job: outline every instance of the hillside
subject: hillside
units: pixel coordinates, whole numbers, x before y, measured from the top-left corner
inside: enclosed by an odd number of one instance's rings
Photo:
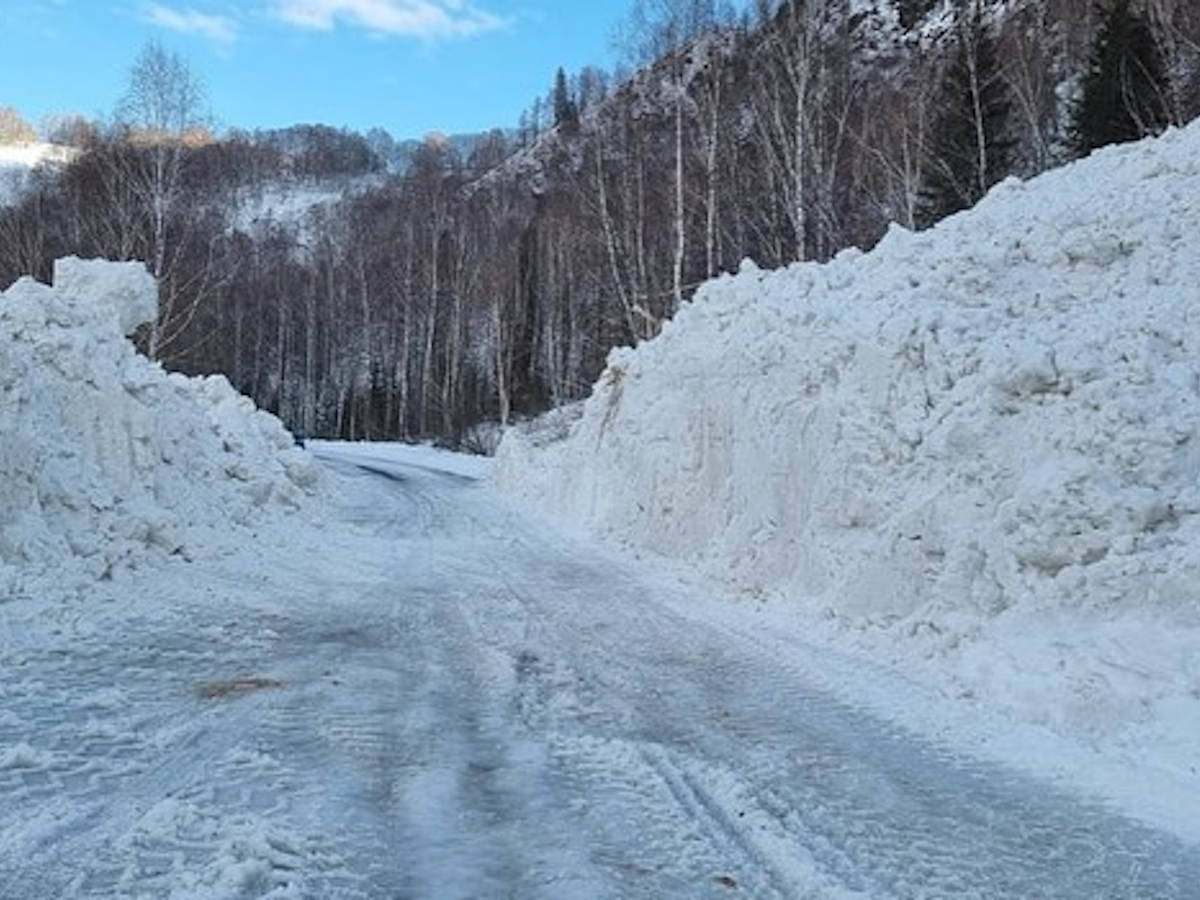
[[[18,203],[30,185],[33,173],[39,166],[60,166],[71,161],[78,154],[73,148],[47,143],[34,142],[25,144],[0,145],[0,207]]]
[[[54,258],[73,256],[153,260],[162,291],[157,342],[145,349],[170,368],[192,374],[224,373],[236,389],[306,434],[354,439],[433,439],[481,447],[480,432],[584,397],[612,348],[652,339],[701,283],[750,259],[765,270],[876,245],[893,222],[917,230],[973,203],[1008,176],[1030,177],[1103,145],[1136,139],[1191,120],[1198,112],[1200,20],[1188,4],[1138,2],[1134,19],[1102,15],[1088,3],[1005,0],[973,6],[928,0],[836,0],[812,5],[785,0],[733,22],[705,12],[686,24],[652,20],[639,37],[638,67],[617,77],[591,69],[556,79],[549,97],[539,98],[517,128],[465,139],[432,135],[415,145],[313,124],[262,132],[178,135],[158,144],[105,133],[54,183],[42,184],[20,207],[0,212],[0,281],[30,274],[47,279]],[[1106,58],[1112,28],[1140,28],[1148,59]],[[1146,72],[1132,105],[1112,90],[1122,71]]]
[[[499,450],[495,480],[503,490],[636,549],[678,559],[773,611],[858,646],[954,693],[1109,750],[1118,747],[1184,770],[1193,758],[1200,665],[1196,584],[1200,584],[1200,264],[1193,245],[1200,226],[1200,125],[1106,151],[1028,182],[1006,181],[975,208],[920,234],[895,227],[871,254],[848,250],[832,261],[764,272],[752,265],[705,285],[655,341],[613,352],[579,419],[561,440],[562,427],[510,431]]]

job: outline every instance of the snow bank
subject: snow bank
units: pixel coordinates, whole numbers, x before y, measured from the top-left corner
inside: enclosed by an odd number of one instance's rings
[[[899,662],[1074,736],[1116,741],[1138,729],[1194,761],[1200,714],[1200,253],[1200,124],[1153,141],[1111,148],[1025,184],[1010,179],[975,208],[921,234],[895,228],[869,255],[849,250],[827,265],[800,265],[768,274],[747,265],[739,275],[710,282],[655,342],[616,351],[568,438],[538,448],[527,433],[509,432],[500,448],[494,478],[500,488],[639,548],[690,561],[756,595],[775,596]]]
[[[0,295],[0,598],[72,588],[113,574],[115,567],[165,555],[189,557],[225,542],[270,510],[296,509],[317,486],[317,470],[309,454],[293,448],[292,438],[275,417],[257,410],[221,376],[195,379],[167,372],[137,353],[125,336],[156,314],[157,286],[141,264],[70,259],[56,262],[53,288],[23,278]]]

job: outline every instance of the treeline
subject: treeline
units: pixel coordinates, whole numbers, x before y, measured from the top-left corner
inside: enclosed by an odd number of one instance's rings
[[[504,421],[585,395],[611,347],[652,337],[700,282],[749,258],[766,268],[874,244],[892,221],[916,229],[971,204],[1003,176],[1031,175],[1110,141],[1131,139],[1192,118],[1200,111],[1200,16],[1188,2],[1045,0],[999,5],[956,2],[960,15],[947,21],[930,0],[902,0],[854,14],[848,0],[761,2],[755,16],[734,21],[703,0],[662,0],[638,5],[636,52],[652,62],[624,79],[559,77],[514,133],[498,132],[472,141],[466,155],[446,140],[430,139],[405,155],[405,171],[387,175],[371,141],[328,129],[203,141],[175,140],[161,130],[112,132],[96,138],[77,162],[0,217],[0,275],[45,274],[51,259],[66,253],[147,259],[161,280],[161,314],[144,339],[150,353],[188,372],[223,372],[244,392],[308,434],[350,438],[463,440],[480,421]],[[248,219],[247,194],[279,192],[279,206],[303,197],[297,178],[340,194],[338,202],[313,203],[305,215]]]

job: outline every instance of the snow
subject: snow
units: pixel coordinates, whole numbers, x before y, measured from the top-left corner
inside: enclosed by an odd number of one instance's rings
[[[0,751],[0,770],[25,769],[38,769],[48,765],[51,760],[47,755],[39,752],[26,743],[22,742]]]
[[[317,455],[335,453],[339,459],[351,461],[360,466],[386,467],[400,465],[453,475],[474,480],[484,480],[490,473],[493,461],[490,457],[459,453],[425,444],[410,444],[386,442],[365,442],[353,443],[312,440],[306,445]]]
[[[345,190],[340,188],[303,184],[296,185],[284,182],[273,182],[262,188],[244,192],[238,199],[237,212],[233,220],[233,227],[245,231],[250,231],[260,224],[272,222],[301,223],[315,210],[337,203],[345,196]]]
[[[15,204],[28,186],[32,173],[38,166],[68,163],[79,153],[73,148],[53,144],[33,142],[28,144],[0,145],[0,206]]]
[[[939,712],[939,695],[830,648],[765,629],[703,581],[655,558],[637,562],[502,500],[475,478],[487,465],[423,447],[322,444],[315,447],[327,496],[311,516],[265,516],[227,552],[206,554],[185,565],[143,565],[48,604],[43,597],[16,597],[0,607],[0,896],[19,900],[41,897],[672,897],[1097,896],[1184,897],[1200,877],[1197,847],[1114,813],[1057,778],[1035,780],[898,727],[872,711],[890,706]],[[1139,769],[1120,783],[1175,808],[1149,818],[1198,840],[1193,785],[1165,790]],[[1044,740],[1037,751],[1075,773],[1086,761]],[[987,736],[1023,742],[1029,733],[1009,728]]]
[[[631,548],[680,561],[712,581],[767,603],[773,627],[822,636],[954,697],[1087,747],[1125,768],[1171,772],[1195,790],[1200,736],[1200,408],[1200,125],[1145,142],[1111,148],[1026,183],[1006,180],[976,207],[920,234],[895,227],[871,254],[848,250],[830,263],[762,273],[751,264],[704,287],[654,342],[617,350],[568,437],[554,442],[532,428],[509,430],[499,451],[492,479],[502,491]]]
[[[374,174],[356,177],[323,179],[311,181],[273,180],[261,185],[239,191],[235,198],[235,210],[230,223],[232,229],[250,232],[269,225],[283,225],[294,231],[298,249],[303,249],[315,243],[322,230],[322,220],[335,205],[381,187],[386,180]]]
[[[125,337],[157,313],[157,288],[142,264],[69,259],[56,262],[53,288],[24,278],[0,295],[0,599],[25,594],[49,599],[113,576],[118,569],[173,557],[185,560],[226,547],[263,518],[298,510],[319,487],[318,471],[309,454],[297,449],[279,421],[234,392],[223,377],[191,378],[169,373],[139,354]]]
[[[73,148],[49,143],[32,142],[27,144],[0,145],[0,166],[22,166],[30,168],[48,162],[62,163],[70,161],[79,152]]]

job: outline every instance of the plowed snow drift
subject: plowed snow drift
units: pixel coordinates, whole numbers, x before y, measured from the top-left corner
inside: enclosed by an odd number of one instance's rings
[[[1031,181],[1002,183],[976,208],[920,234],[894,228],[870,254],[847,250],[827,265],[803,264],[767,274],[746,263],[741,274],[709,282],[653,342],[617,351],[566,439],[548,442],[536,429],[510,432],[500,449],[495,478],[500,488],[636,547],[698,563],[706,573],[782,605],[966,696],[979,697],[1087,741],[1136,741],[1194,767],[1200,702],[1200,169],[1200,125],[1153,140],[1112,148]]]
[[[226,542],[269,510],[295,509],[317,485],[317,471],[309,456],[296,448],[280,422],[235,392],[223,377],[193,378],[169,373],[137,352],[125,336],[155,315],[158,289],[142,264],[70,259],[56,262],[53,288],[24,278],[0,295],[0,597],[54,594],[112,576],[115,568],[173,555],[188,557]]]

